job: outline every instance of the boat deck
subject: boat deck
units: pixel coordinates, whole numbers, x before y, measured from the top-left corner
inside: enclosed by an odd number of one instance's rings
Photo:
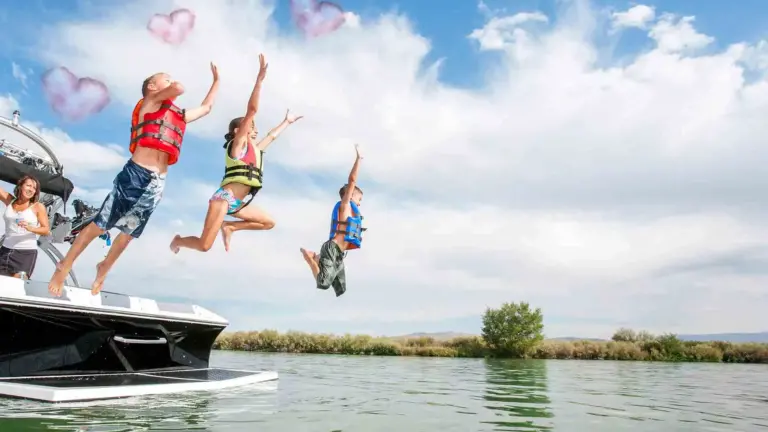
[[[146,318],[167,321],[202,323],[225,327],[229,324],[226,319],[200,306],[192,304],[163,302],[145,298],[106,291],[102,291],[95,296],[87,289],[65,285],[61,296],[54,296],[48,292],[47,281],[25,280],[4,276],[0,276],[0,304],[21,305],[39,308],[72,310],[101,315]]]
[[[269,381],[279,379],[276,371],[248,371],[218,368],[207,368],[166,371],[146,371],[142,372],[74,374],[0,378],[0,395],[50,402],[64,402],[119,398],[144,395],[175,393],[191,391],[208,391]]]

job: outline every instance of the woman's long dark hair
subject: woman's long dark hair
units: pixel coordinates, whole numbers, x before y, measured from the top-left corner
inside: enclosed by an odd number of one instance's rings
[[[235,138],[235,134],[234,130],[239,127],[244,117],[239,117],[231,120],[228,129],[228,133],[224,135],[225,140],[224,147],[226,147],[229,142]]]
[[[21,189],[24,183],[28,180],[32,180],[35,184],[35,193],[30,200],[31,205],[38,202],[40,193],[40,184],[38,180],[34,177],[29,175],[25,175],[18,181],[15,187],[13,194],[16,201],[21,195]]]

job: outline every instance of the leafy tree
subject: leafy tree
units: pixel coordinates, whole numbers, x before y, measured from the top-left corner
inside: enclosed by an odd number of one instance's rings
[[[637,332],[633,330],[625,328],[621,328],[616,331],[612,337],[612,340],[618,342],[648,342],[656,340],[657,337],[645,330]]]
[[[684,360],[684,346],[682,341],[678,339],[676,335],[669,333],[658,336],[651,340],[643,341],[644,349],[650,352],[656,351],[656,352],[660,353],[664,360],[671,361],[680,361]]]
[[[655,340],[657,337],[648,331],[642,330],[637,333],[636,340],[640,342],[646,342]]]
[[[497,356],[508,357],[525,357],[537,344],[543,340],[543,317],[540,308],[532,309],[527,302],[513,303],[505,303],[498,309],[487,308],[483,318],[482,337],[492,353]]]
[[[625,328],[621,328],[616,331],[612,337],[612,340],[618,342],[633,342],[637,341],[637,335],[634,330],[629,329]]]

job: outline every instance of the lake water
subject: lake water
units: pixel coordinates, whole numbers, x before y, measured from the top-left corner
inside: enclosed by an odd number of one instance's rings
[[[252,387],[218,392],[135,398],[113,401],[55,405],[19,400],[0,399],[0,432],[51,430],[56,431],[210,431],[353,432],[546,431],[588,432],[607,431],[768,431],[768,365],[677,364],[594,361],[501,361],[474,359],[407,358],[397,357],[357,357],[214,352],[213,366],[279,371],[279,381]]]

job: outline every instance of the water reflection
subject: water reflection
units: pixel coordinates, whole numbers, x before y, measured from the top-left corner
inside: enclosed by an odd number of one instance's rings
[[[547,394],[547,365],[546,361],[530,360],[501,360],[489,359],[485,361],[487,387],[483,398],[487,403],[484,407],[491,411],[498,420],[482,422],[496,426],[493,430],[502,431],[536,431],[549,430],[553,428],[551,419],[554,415],[551,408],[551,402]]]
[[[0,431],[30,431],[37,430],[90,432],[176,431],[214,431],[227,430],[225,424],[238,422],[250,415],[260,416],[275,411],[277,382],[270,382],[242,388],[228,389],[211,393],[200,393],[194,392],[169,395],[146,396],[102,401],[50,404],[17,399],[0,399]]]

